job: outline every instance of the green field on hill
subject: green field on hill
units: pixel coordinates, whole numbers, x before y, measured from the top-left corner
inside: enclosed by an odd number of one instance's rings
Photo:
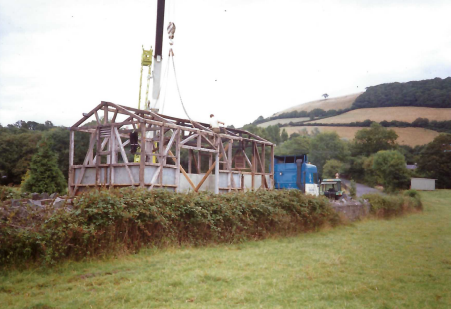
[[[232,245],[223,245],[198,248],[176,248],[161,250],[145,250],[136,255],[119,257],[115,259],[78,263],[66,263],[53,269],[36,269],[0,273],[0,303],[2,308],[228,308],[449,308],[451,300],[451,190],[422,193],[424,212],[389,220],[366,220],[346,226],[287,238],[278,238]]]

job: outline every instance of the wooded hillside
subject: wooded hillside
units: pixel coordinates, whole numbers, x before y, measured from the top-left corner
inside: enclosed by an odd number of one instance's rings
[[[352,106],[353,109],[362,108],[378,107],[401,106],[419,106],[424,107],[447,108],[451,108],[451,77],[443,79],[437,78],[429,80],[415,81],[404,83],[388,83],[370,87],[361,95],[357,97]]]

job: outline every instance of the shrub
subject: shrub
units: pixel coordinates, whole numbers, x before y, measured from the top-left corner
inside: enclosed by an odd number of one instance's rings
[[[396,216],[422,209],[422,204],[419,195],[413,197],[406,195],[385,195],[374,193],[370,194],[365,194],[360,198],[365,199],[371,204],[370,212],[375,215],[379,217],[389,217]]]
[[[34,192],[41,193],[45,192],[50,193],[65,193],[67,185],[63,175],[57,164],[57,157],[51,150],[48,142],[46,138],[43,138],[39,143],[37,153],[33,155],[30,166],[30,172],[28,178],[25,179],[22,185],[22,192]]]
[[[349,189],[351,197],[354,198],[356,197],[356,182],[353,180],[351,180],[350,183],[350,189]]]
[[[0,218],[5,218],[0,223],[0,264],[19,264],[32,261],[53,264],[60,260],[70,258],[77,260],[87,257],[106,255],[122,251],[135,252],[144,246],[191,245],[201,245],[211,243],[231,243],[251,239],[261,239],[275,234],[288,235],[315,229],[326,223],[333,225],[340,223],[337,214],[330,208],[327,199],[303,195],[299,190],[263,191],[217,195],[205,192],[184,194],[170,192],[163,190],[149,190],[130,188],[88,192],[74,199],[73,208],[63,208],[55,210],[50,208],[37,210],[33,208],[17,210],[5,205],[0,210]]]
[[[8,199],[16,199],[21,197],[19,193],[18,193],[10,187],[6,186],[0,186],[0,201],[4,201]]]
[[[413,189],[409,189],[409,190],[404,191],[404,195],[407,196],[414,198],[420,199],[420,196],[417,190]]]

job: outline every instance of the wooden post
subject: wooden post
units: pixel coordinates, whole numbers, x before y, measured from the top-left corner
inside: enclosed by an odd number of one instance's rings
[[[180,192],[180,139],[181,131],[180,129],[176,129],[178,130],[173,134],[177,134],[176,137],[176,165],[177,167],[175,177],[175,185],[177,186],[175,189],[176,192]]]
[[[232,165],[233,153],[232,155],[233,140],[230,140],[228,144],[229,148],[228,146],[227,163],[227,169],[229,170],[228,179],[228,183],[229,193],[231,190],[233,181],[232,177],[233,177],[232,169]]]
[[[201,153],[198,149],[197,154],[197,158],[196,167],[198,174],[201,174]],[[197,147],[200,148],[202,147],[201,142],[202,137],[201,134],[199,134],[197,140]]]
[[[104,124],[107,124],[108,122],[108,106],[105,106],[103,107],[104,111]]]
[[[99,153],[101,152],[100,133],[99,127],[98,129],[97,127],[96,138],[96,156],[95,160],[96,172],[96,178],[95,180],[96,186],[100,185],[100,169],[101,157]]]
[[[214,192],[215,194],[219,194],[219,158],[219,153],[218,151],[215,155],[215,160],[216,158],[215,165],[215,181]],[[219,144],[218,147],[220,147]]]
[[[271,155],[270,160],[271,164],[270,173],[271,173],[270,178],[270,189],[274,189],[275,184],[274,183],[274,145],[271,145]]]
[[[69,155],[69,174],[68,181],[69,195],[73,195],[74,175],[74,167],[73,169],[74,161],[74,131],[71,130],[70,132],[70,136]]]
[[[192,170],[191,172],[192,158],[192,150],[190,150],[192,149],[188,150],[188,173],[191,174]]]
[[[114,164],[117,163],[117,158],[116,160],[117,155],[116,150],[116,143],[114,127],[115,126],[111,125],[110,146],[110,169],[109,186],[112,187],[115,181],[114,178]]]
[[[254,190],[255,188],[255,172],[257,171],[256,158],[256,153],[255,149],[256,147],[255,142],[252,142],[252,155],[251,162],[252,160],[251,177],[252,184],[251,189]]]
[[[166,160],[164,142],[165,130],[163,126],[161,126],[160,135],[159,155],[160,161],[159,159],[160,167],[159,182],[161,186],[163,183],[163,173],[164,165],[166,164]],[[169,145],[168,145],[166,146],[171,146]]]
[[[266,175],[264,175],[266,170],[265,161],[265,144],[262,144],[261,162],[262,173],[263,173],[261,181],[261,187],[264,188],[264,184],[266,183]]]
[[[146,126],[145,122],[141,122],[140,124],[141,134],[141,149],[140,162],[139,179],[140,187],[144,187],[144,173],[145,169],[146,153]]]

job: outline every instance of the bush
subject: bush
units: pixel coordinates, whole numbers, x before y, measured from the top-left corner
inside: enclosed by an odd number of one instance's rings
[[[10,187],[6,186],[0,186],[0,201],[4,201],[10,199],[17,199],[21,197],[20,194]]]
[[[201,245],[211,243],[232,243],[250,239],[261,239],[275,234],[288,235],[310,230],[314,230],[326,223],[333,225],[340,223],[337,214],[330,208],[327,199],[303,195],[299,190],[263,191],[217,195],[205,192],[184,194],[158,190],[151,191],[131,188],[124,188],[107,191],[93,191],[85,193],[74,200],[73,209],[63,208],[57,210],[49,208],[37,210],[33,208],[18,210],[4,205],[0,210],[0,218],[6,218],[0,224],[0,265],[19,264],[26,262],[41,262],[45,264],[53,264],[60,260],[69,258],[77,260],[89,257],[106,255],[118,252],[137,252],[142,246],[193,245]]]
[[[349,188],[350,196],[353,198],[357,197],[356,196],[356,182],[353,180],[351,180],[350,183],[350,190]]]
[[[22,192],[34,192],[41,193],[45,192],[50,193],[65,193],[67,185],[62,172],[58,167],[56,155],[50,150],[49,143],[45,137],[39,143],[37,153],[33,155],[29,170],[29,175],[25,175],[24,180],[21,186]]]
[[[413,189],[409,189],[409,190],[404,191],[404,195],[407,196],[414,198],[420,199],[420,196],[417,190]]]
[[[419,195],[415,197],[408,195],[385,195],[375,193],[371,194],[365,194],[360,198],[365,199],[371,204],[370,212],[375,215],[379,217],[384,217],[386,218],[394,216],[402,215],[409,212],[417,211],[422,209],[422,204]]]

